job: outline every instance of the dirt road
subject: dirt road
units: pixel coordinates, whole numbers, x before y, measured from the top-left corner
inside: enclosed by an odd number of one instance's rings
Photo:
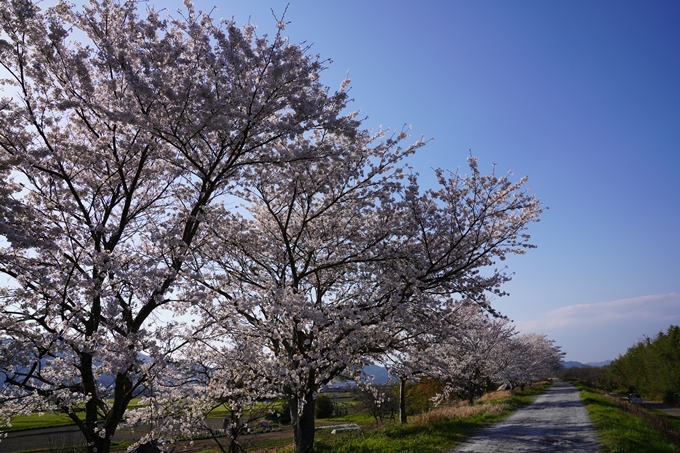
[[[595,453],[599,451],[599,440],[593,428],[585,408],[579,400],[579,390],[564,381],[556,380],[549,391],[538,397],[534,403],[518,411],[505,420],[481,431],[467,442],[448,453],[535,452],[558,452]]]

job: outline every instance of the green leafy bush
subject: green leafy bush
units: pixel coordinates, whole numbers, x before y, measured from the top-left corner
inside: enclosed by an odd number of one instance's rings
[[[334,405],[332,400],[328,395],[321,395],[317,396],[316,400],[315,409],[316,418],[321,419],[328,418],[332,416],[334,411]]]

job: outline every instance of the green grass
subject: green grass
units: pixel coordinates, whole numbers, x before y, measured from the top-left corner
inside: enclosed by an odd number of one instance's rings
[[[360,433],[350,433],[333,435],[328,432],[320,431],[316,434],[315,450],[321,453],[437,453],[453,448],[472,435],[478,430],[505,418],[518,409],[527,405],[534,401],[537,396],[547,390],[549,384],[544,384],[515,393],[515,395],[485,403],[477,403],[489,407],[500,404],[505,404],[509,407],[497,415],[482,413],[464,418],[446,419],[427,424],[415,424],[411,423],[404,425],[397,424],[371,430],[365,430]]]
[[[480,415],[463,420],[445,421],[427,425],[396,425],[355,435],[332,436],[328,433],[317,433],[316,449],[320,452],[329,453],[355,453],[382,452],[386,453],[409,452],[419,453],[438,452],[445,448],[450,448],[460,443],[475,430],[490,423],[497,421],[500,417]]]
[[[45,428],[75,425],[72,419],[67,414],[61,413],[45,413],[41,415],[37,412],[27,416],[18,416],[11,420],[11,427],[1,427],[2,431],[15,431],[28,429]],[[139,397],[131,401],[128,405],[128,409],[133,409],[138,407]],[[79,413],[82,417],[85,413]]]
[[[345,423],[355,423],[361,426],[368,426],[375,423],[375,419],[372,415],[368,413],[358,412],[359,413],[354,413],[340,416],[336,416],[322,419],[316,419],[315,424],[316,426],[331,425],[335,425]]]
[[[625,410],[625,406],[614,398],[593,390],[581,384],[572,382],[581,390],[581,398],[602,441],[604,452],[631,453],[680,453],[680,447],[656,429],[650,426],[650,422]],[[634,409],[630,410],[645,411],[639,408]],[[652,418],[655,415],[648,413]]]
[[[46,413],[42,415],[35,413],[29,416],[18,416],[11,420],[11,427],[3,427],[2,431],[14,431],[28,429],[43,428],[63,426],[74,425],[74,422],[66,414],[56,413]]]
[[[260,440],[251,442],[247,442],[246,439],[241,438],[240,440],[246,444],[246,451],[250,452],[253,451],[260,452],[264,450],[269,451],[283,452],[288,451],[294,452],[294,449],[291,450],[286,448],[293,444],[293,436],[291,431],[290,436],[272,439]],[[215,448],[211,453],[220,453],[219,449]],[[209,453],[209,451],[204,452]]]
[[[680,419],[674,416],[658,410],[647,407],[646,408],[648,411],[665,420],[673,426],[676,431],[680,432]]]

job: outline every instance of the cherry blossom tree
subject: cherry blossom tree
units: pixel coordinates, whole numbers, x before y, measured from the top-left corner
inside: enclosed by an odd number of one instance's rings
[[[399,383],[399,421],[403,424],[407,423],[406,401],[407,397],[406,385],[408,381],[416,379],[425,372],[427,365],[419,360],[418,352],[422,351],[416,345],[410,344],[410,348],[401,347],[392,352],[390,351],[382,357],[390,376],[394,377]],[[408,354],[406,350],[410,351]]]
[[[244,451],[244,446],[238,438],[266,417],[272,417],[278,409],[274,403],[264,403],[277,399],[280,395],[274,379],[259,372],[260,368],[265,368],[268,358],[251,342],[242,342],[237,345],[226,345],[219,341],[194,342],[183,350],[186,360],[175,360],[154,383],[147,396],[141,399],[140,408],[127,411],[126,424],[133,428],[139,424],[149,428],[146,436],[139,440],[139,444],[156,439],[171,440],[199,435],[211,437],[222,453],[235,453]],[[214,410],[226,411],[227,415],[217,427],[207,416]]]
[[[455,394],[473,404],[474,399],[480,397],[490,384],[501,380],[501,374],[506,364],[502,357],[507,345],[516,333],[511,323],[506,318],[497,318],[490,316],[475,305],[469,305],[460,310],[460,329],[444,341],[433,345],[426,352],[428,362],[430,365],[429,372],[435,377],[446,384],[443,397],[448,398],[450,394]]]
[[[467,399],[470,404],[491,385],[505,384],[511,388],[518,387],[522,389],[528,384],[546,379],[559,370],[564,353],[550,340],[544,335],[532,333],[518,334],[513,325],[505,318],[493,317],[475,305],[465,304],[456,312],[457,322],[426,349],[417,351],[410,356],[410,361],[416,361],[426,373],[447,385],[439,400],[447,399],[452,394]]]
[[[372,376],[367,376],[363,375],[356,381],[359,398],[359,402],[361,409],[371,414],[374,417],[377,427],[384,422],[385,417],[389,417],[393,419],[398,405],[393,386],[388,383],[377,384]]]
[[[274,365],[269,365],[261,372],[278,380],[282,392],[289,402],[298,452],[312,448],[314,429],[314,399],[320,388],[351,366],[362,367],[364,355],[389,343],[392,338],[389,327],[396,307],[381,285],[371,279],[377,266],[390,255],[393,218],[399,212],[393,208],[400,170],[393,166],[421,144],[398,147],[405,134],[389,137],[371,146],[379,138],[365,132],[348,138],[319,132],[289,145],[296,149],[314,149],[326,158],[313,162],[296,162],[265,168],[257,176],[257,183],[241,192],[245,213],[224,208],[205,235],[206,246],[196,255],[194,279],[213,296],[209,304],[199,304],[206,322],[222,332],[212,335],[227,338],[236,333],[259,344],[270,353]],[[189,291],[196,294],[201,287]]]
[[[297,149],[317,149],[316,153],[327,158],[310,163],[294,162],[265,168],[255,178],[258,182],[240,192],[241,204],[238,210],[223,208],[201,240],[206,243],[194,256],[193,276],[198,287],[187,290],[194,295],[205,290],[206,300],[196,304],[206,323],[212,325],[226,339],[235,332],[260,344],[272,357],[263,373],[279,380],[281,391],[290,402],[297,452],[310,451],[314,436],[314,399],[321,386],[343,373],[366,364],[369,358],[393,349],[423,327],[422,320],[435,318],[462,297],[489,310],[486,294],[501,294],[500,285],[509,278],[502,269],[481,276],[479,269],[493,263],[493,258],[521,252],[530,246],[522,232],[540,213],[540,202],[505,177],[481,176],[474,159],[470,159],[470,175],[438,173],[441,188],[420,193],[415,176],[402,177],[401,159],[422,144],[400,147],[404,134],[383,138],[360,132],[352,137],[339,137],[321,132],[290,144]]]
[[[504,356],[506,364],[503,369],[502,378],[511,388],[518,387],[522,389],[528,384],[534,383],[548,378],[556,374],[562,367],[561,363],[565,355],[553,340],[548,339],[545,334],[525,333],[514,338],[507,346]]]
[[[328,131],[338,137],[354,135],[358,124],[351,115],[341,116],[348,97],[344,91],[330,92],[318,80],[324,64],[305,47],[291,44],[279,33],[271,37],[255,35],[253,26],[238,27],[230,21],[215,24],[210,16],[196,11],[188,1],[181,19],[164,18],[152,8],[140,16],[136,2],[94,1],[78,10],[63,2],[43,11],[30,0],[0,0],[0,58],[5,96],[0,102],[0,173],[2,184],[0,271],[9,281],[0,291],[0,355],[4,386],[0,394],[0,420],[35,409],[66,412],[85,435],[90,452],[105,453],[131,399],[144,393],[187,339],[177,335],[178,323],[157,317],[161,309],[182,313],[188,301],[179,299],[187,260],[202,244],[197,241],[206,223],[214,226],[215,203],[259,177],[262,166],[287,161],[315,159],[317,150],[290,146],[308,131]]]
[[[468,328],[466,317],[469,310],[470,303],[463,302],[443,305],[436,310],[424,310],[412,311],[412,315],[419,317],[417,322],[411,324],[411,329],[398,332],[399,340],[394,343],[392,349],[376,357],[376,361],[382,363],[387,369],[390,375],[399,382],[399,415],[400,423],[407,424],[407,394],[406,385],[408,381],[413,381],[439,374],[435,371],[442,364],[432,358],[431,351],[433,347],[447,342],[453,337],[460,334],[461,329]]]
[[[415,195],[418,191],[417,179],[412,178],[404,200],[408,213],[405,223],[409,225],[412,263],[411,275],[418,275],[418,293],[427,295],[430,303],[420,305],[417,310],[404,310],[405,317],[402,321],[401,341],[395,342],[395,350],[400,352],[386,357],[388,366],[401,382],[401,421],[405,423],[405,382],[416,374],[432,371],[434,364],[428,363],[432,345],[444,343],[470,327],[467,322],[471,308],[463,309],[472,303],[494,316],[499,315],[488,301],[488,295],[504,296],[501,285],[511,278],[502,270],[496,269],[482,276],[478,269],[493,265],[495,257],[503,261],[508,253],[520,254],[533,246],[528,243],[529,236],[521,233],[529,221],[537,220],[540,209],[539,201],[520,190],[526,178],[521,179],[519,183],[511,183],[508,177],[497,177],[494,173],[484,176],[479,171],[476,158],[470,157],[468,161],[472,174],[464,175],[436,170],[440,189],[427,191],[423,197]],[[456,295],[458,299],[446,299]]]

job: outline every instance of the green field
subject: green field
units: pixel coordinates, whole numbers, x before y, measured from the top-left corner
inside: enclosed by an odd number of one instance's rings
[[[43,428],[74,425],[75,424],[71,418],[65,413],[43,413],[42,415],[39,413],[35,413],[29,416],[20,416],[13,419],[12,418],[11,427],[2,427],[2,431],[14,431],[28,429]],[[133,400],[128,404],[128,408],[132,409],[138,407],[139,398]]]

